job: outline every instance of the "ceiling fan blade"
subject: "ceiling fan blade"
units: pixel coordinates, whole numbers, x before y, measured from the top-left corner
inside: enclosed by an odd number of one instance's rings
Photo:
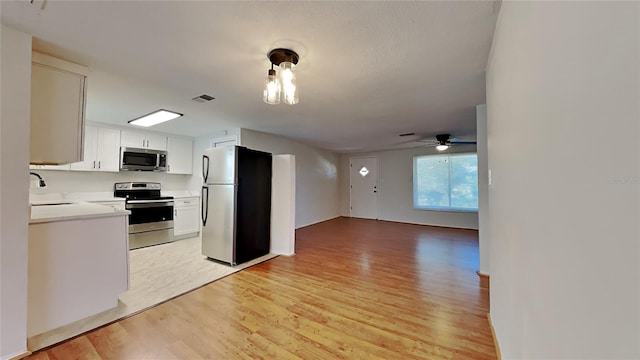
[[[475,141],[450,141],[451,144],[463,145],[464,144],[477,144],[477,142]]]
[[[450,144],[455,145],[477,145],[478,143],[474,141],[451,141]]]
[[[425,145],[437,145],[438,143],[437,141],[428,139],[420,139],[422,140],[418,140],[414,141]]]

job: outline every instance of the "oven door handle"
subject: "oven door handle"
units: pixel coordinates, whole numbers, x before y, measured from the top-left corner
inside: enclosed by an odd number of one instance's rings
[[[159,200],[127,200],[127,203],[131,204],[148,203],[166,203],[172,206],[174,201],[171,199],[161,199]]]
[[[202,188],[201,211],[202,225],[205,226],[208,218],[208,191],[208,187],[204,186]]]
[[[128,209],[133,209],[150,208],[171,207],[174,205],[173,201],[168,202],[164,201],[166,202],[153,202],[129,203],[125,204],[125,208]]]

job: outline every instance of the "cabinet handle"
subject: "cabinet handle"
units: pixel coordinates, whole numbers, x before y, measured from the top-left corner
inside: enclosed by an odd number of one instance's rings
[[[98,169],[102,168],[101,167],[101,161],[98,161]]]
[[[178,216],[177,209],[174,209],[174,217],[177,217]]]
[[[92,167],[94,170],[96,167],[96,162],[94,159]]]
[[[170,165],[167,165],[167,171],[170,172]]]
[[[145,141],[143,138],[142,146],[144,149],[145,145]]]

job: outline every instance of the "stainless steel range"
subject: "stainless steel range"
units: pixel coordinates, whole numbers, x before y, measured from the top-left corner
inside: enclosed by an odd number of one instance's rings
[[[126,198],[125,203],[125,208],[131,211],[129,218],[129,248],[134,249],[171,242],[173,241],[173,228],[174,204],[173,197],[166,197],[161,196],[161,187],[160,183],[147,182],[125,182],[123,183],[115,183],[114,188],[114,196]]]

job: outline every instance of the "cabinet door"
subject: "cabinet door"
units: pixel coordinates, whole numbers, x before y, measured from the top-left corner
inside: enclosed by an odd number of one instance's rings
[[[84,161],[72,163],[70,167],[71,170],[82,171],[92,171],[97,168],[96,163],[96,150],[98,139],[98,128],[88,125],[85,128],[84,155]]]
[[[86,94],[85,83],[86,76],[34,62],[32,66],[31,89],[31,120],[30,143],[30,163],[37,164],[64,164],[83,160],[83,139],[84,111]]]
[[[154,134],[146,134],[147,143],[146,144],[146,148],[150,149],[159,150],[167,150],[167,137],[165,136]]]
[[[139,132],[135,131],[121,131],[121,146],[127,147],[138,148],[161,150],[167,150],[167,137],[161,135],[150,133]]]
[[[98,128],[97,139],[96,158],[98,162],[98,171],[113,172],[118,172],[119,170],[120,136],[120,130],[105,128]]]
[[[121,146],[125,147],[138,148],[146,148],[147,139],[144,133],[132,131],[121,131]]]
[[[199,218],[199,209],[198,204],[194,206],[180,207],[176,207],[174,215],[174,236],[178,236],[193,233],[199,232],[199,227],[200,223]]]
[[[167,142],[167,149],[168,173],[177,174],[192,174],[193,164],[193,142],[191,139],[168,137]]]

